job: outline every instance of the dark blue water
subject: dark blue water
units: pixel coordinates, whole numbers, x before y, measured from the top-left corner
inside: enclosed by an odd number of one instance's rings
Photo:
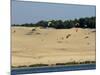
[[[86,65],[81,65],[67,66],[60,66],[46,67],[34,67],[26,68],[22,68],[12,69],[11,74],[12,75],[21,74],[25,74],[38,73],[52,72],[58,72],[65,71],[69,71],[82,70],[89,70],[96,69],[96,64],[84,64]]]

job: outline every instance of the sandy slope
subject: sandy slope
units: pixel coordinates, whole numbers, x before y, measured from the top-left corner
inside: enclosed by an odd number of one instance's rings
[[[77,33],[75,28],[69,29],[50,29],[52,28],[47,29],[43,29],[37,28],[36,31],[32,31],[33,28],[31,27],[25,28],[27,27],[12,27],[12,65],[15,66],[27,65],[41,63],[41,64],[44,63],[49,64],[62,63],[72,61],[80,61],[91,60],[95,60],[95,34],[96,34],[94,29],[78,29],[78,31]],[[69,33],[71,35],[68,38],[66,37]]]

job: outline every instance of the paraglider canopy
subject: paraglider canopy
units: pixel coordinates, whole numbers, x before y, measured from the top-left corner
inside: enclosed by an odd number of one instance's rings
[[[51,26],[49,25],[53,23],[49,21],[48,23],[48,27]]]
[[[77,23],[76,22],[75,27],[79,27],[79,25],[81,24]]]

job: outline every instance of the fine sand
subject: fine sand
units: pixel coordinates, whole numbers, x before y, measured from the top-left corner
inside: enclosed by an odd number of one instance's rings
[[[84,29],[78,28],[78,32],[76,28],[68,29],[58,29],[48,28],[42,29],[38,27],[39,28],[29,27],[12,27],[12,66],[17,66],[28,65],[26,66],[33,64],[49,64],[64,63],[74,61],[78,62],[83,61],[95,61],[95,50],[96,52],[95,45],[95,33],[96,35],[95,29]]]

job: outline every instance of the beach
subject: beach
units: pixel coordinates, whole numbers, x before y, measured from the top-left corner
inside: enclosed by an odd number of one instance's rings
[[[80,28],[62,29],[47,28],[33,27],[11,27],[12,30],[11,33],[12,51],[12,66],[21,66],[25,65],[28,66],[34,64],[48,64],[50,65],[58,63],[62,63],[73,62],[73,61],[78,62],[91,61],[95,61],[96,46],[95,41],[96,43],[96,36],[95,38],[96,32],[96,30],[94,29],[87,29],[89,28],[84,29]]]

